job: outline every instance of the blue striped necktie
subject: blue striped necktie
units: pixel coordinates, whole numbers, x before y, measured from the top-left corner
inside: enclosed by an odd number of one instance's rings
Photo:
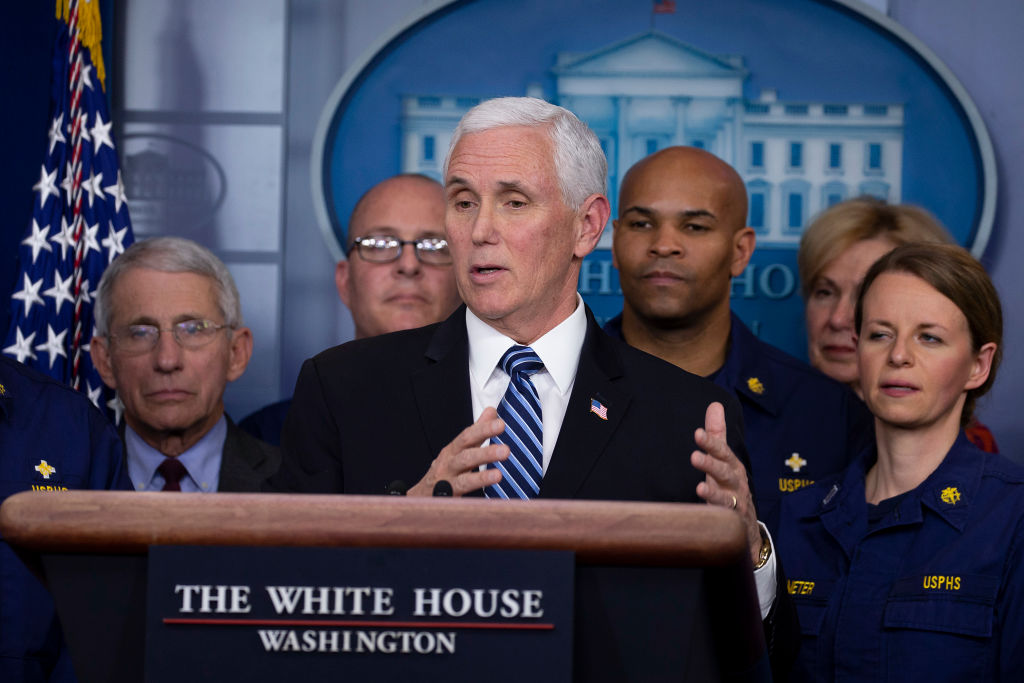
[[[488,464],[502,471],[502,481],[485,489],[487,498],[528,499],[537,496],[543,474],[543,440],[542,411],[538,393],[529,376],[543,369],[543,363],[534,351],[529,347],[514,345],[502,356],[499,365],[510,377],[509,385],[497,409],[498,415],[506,424],[503,434],[491,438],[491,443],[507,445],[512,453],[506,461]]]

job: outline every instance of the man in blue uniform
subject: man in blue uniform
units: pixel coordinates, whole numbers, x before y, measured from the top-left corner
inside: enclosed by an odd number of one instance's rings
[[[845,466],[867,441],[870,434],[870,416],[849,390],[774,347],[756,338],[730,309],[731,278],[741,274],[752,256],[756,240],[754,231],[746,226],[747,196],[742,178],[726,163],[702,149],[672,146],[645,158],[628,170],[620,190],[618,219],[614,221],[613,262],[618,269],[624,297],[624,311],[604,326],[608,333],[733,392],[741,403],[760,519],[775,520],[779,498]]]
[[[0,501],[20,491],[37,490],[42,495],[56,495],[71,489],[128,489],[128,481],[124,474],[121,442],[116,432],[103,415],[91,405],[85,396],[8,358],[0,356]],[[7,542],[0,542],[0,681],[75,681],[49,593],[16,556]]]

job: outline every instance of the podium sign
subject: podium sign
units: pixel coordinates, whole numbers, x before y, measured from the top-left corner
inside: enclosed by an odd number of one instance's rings
[[[149,552],[145,678],[148,683],[223,681],[337,680],[498,681],[565,682],[572,678],[574,554],[566,551],[153,546]]]

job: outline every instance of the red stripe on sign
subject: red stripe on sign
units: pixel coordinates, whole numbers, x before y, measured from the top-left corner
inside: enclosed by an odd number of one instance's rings
[[[419,628],[475,629],[482,630],[490,629],[519,630],[554,630],[554,625],[550,623],[504,623],[482,622],[413,622],[312,620],[272,620],[250,619],[214,619],[192,618],[163,618],[163,623],[169,625],[205,625],[228,626],[301,626],[324,627],[361,627],[382,628],[386,627]]]

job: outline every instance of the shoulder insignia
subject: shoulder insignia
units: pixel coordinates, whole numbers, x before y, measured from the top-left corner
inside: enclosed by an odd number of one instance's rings
[[[959,490],[953,486],[943,489],[940,495],[941,501],[950,505],[954,505],[958,503],[961,497]]]
[[[790,467],[793,472],[799,472],[802,468],[808,464],[806,460],[800,457],[798,453],[794,452],[788,459],[783,462]]]
[[[3,384],[0,384],[0,396],[2,396],[6,395],[6,389]]]
[[[56,472],[56,468],[48,464],[47,460],[41,460],[39,464],[33,468],[43,476],[44,479],[49,479],[51,475]]]
[[[756,394],[760,395],[764,393],[765,389],[764,385],[758,378],[754,377],[747,378],[747,385],[750,390]]]

